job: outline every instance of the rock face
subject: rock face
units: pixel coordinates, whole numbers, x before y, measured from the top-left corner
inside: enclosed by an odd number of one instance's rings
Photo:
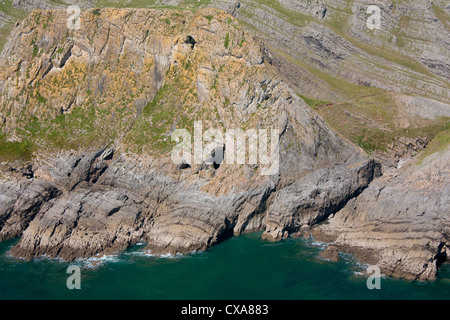
[[[109,8],[82,11],[80,30],[68,30],[66,10],[37,10],[17,25],[0,56],[1,140],[12,148],[30,148],[34,153],[26,177],[13,172],[0,183],[0,240],[21,236],[20,242],[10,251],[15,255],[29,259],[43,255],[69,260],[113,253],[144,241],[153,254],[182,253],[204,250],[229,237],[247,232],[264,231],[263,238],[275,241],[312,232],[321,238],[336,240],[327,257],[335,261],[337,250],[352,248],[366,253],[362,260],[378,262],[385,271],[397,276],[424,279],[433,278],[439,264],[446,258],[448,226],[447,175],[434,169],[433,164],[445,171],[448,164],[440,157],[396,175],[388,173],[381,177],[381,165],[338,134],[283,81],[277,59],[256,37],[225,12],[213,9],[190,11]],[[443,67],[438,77],[423,78],[400,67],[400,77],[394,77],[377,63],[393,66],[390,62],[378,60],[374,69],[366,69],[365,52],[317,22],[300,27],[279,19],[273,11],[256,6],[257,16],[275,20],[282,27],[266,38],[270,46],[281,43],[285,47],[295,40],[278,30],[300,35],[297,55],[311,58],[307,63],[324,64],[323,68],[352,82],[420,94],[431,90],[444,101],[448,95],[441,77],[446,77],[445,58],[434,57]],[[204,147],[206,157],[197,163],[187,156],[179,164],[172,161],[173,133],[178,129],[192,136],[201,124],[203,135],[208,129],[239,130],[246,134],[240,144],[246,147],[258,140],[257,161],[251,161],[252,149],[245,149],[245,164],[232,164],[231,156],[239,142],[221,141]],[[283,7],[313,15],[325,22],[333,10],[321,0],[297,6],[291,1],[282,1]],[[326,93],[329,85],[303,69],[299,82]],[[262,132],[271,131],[270,150],[276,156],[268,166],[261,161],[267,155]],[[248,6],[224,1],[219,3],[238,17]],[[224,163],[210,163],[211,150],[225,149]],[[444,107],[433,102],[428,114],[437,117],[447,114]],[[415,186],[415,181],[425,181],[428,173],[436,184]],[[414,104],[422,98],[404,99],[406,107],[414,111]],[[370,84],[363,81],[375,70],[376,76]],[[15,3],[33,6],[35,2],[22,0]],[[394,231],[408,237],[398,242]],[[270,27],[254,22],[264,33]],[[417,85],[411,85],[411,77],[421,79]],[[341,93],[331,90],[329,97],[339,97]],[[441,183],[440,193],[431,192]],[[274,162],[275,170],[265,174]],[[434,205],[423,206],[422,200]],[[367,230],[373,234],[364,239]]]
[[[51,167],[37,170],[52,182],[38,178],[19,196],[17,201],[37,202],[38,212],[28,210],[27,222],[32,219],[29,225],[19,218],[25,215],[14,211],[10,215],[13,220],[23,222],[13,229],[23,231],[21,240],[12,250],[13,254],[28,258],[44,255],[70,260],[81,257],[89,257],[99,254],[108,254],[122,250],[135,243],[143,241],[148,243],[148,248],[154,254],[171,253],[184,253],[205,249],[233,235],[265,229],[271,235],[278,230],[284,230],[284,236],[294,233],[312,221],[287,222],[289,211],[283,207],[284,220],[279,219],[278,203],[271,201],[280,185],[280,179],[266,180],[261,186],[245,187],[221,196],[217,196],[201,191],[210,181],[199,179],[189,183],[183,180],[178,181],[160,173],[146,164],[119,156],[110,163],[98,179],[91,179],[96,168],[89,166],[71,168],[74,158],[60,159]],[[342,165],[333,169],[351,175],[358,172],[363,178],[357,176],[346,183],[347,187],[335,192],[335,198],[331,199],[339,207],[359,189],[367,185],[374,173],[375,167],[371,161],[363,164]],[[291,198],[300,207],[301,201],[313,203],[310,195],[321,196],[307,177],[295,184],[300,199]],[[308,220],[319,220],[334,212],[327,200],[323,198],[308,215]],[[41,206],[32,190],[38,182],[50,186],[57,185],[54,192],[47,197],[51,199]],[[85,162],[104,164],[104,151],[84,155]],[[332,176],[317,171],[316,175],[331,185],[335,184],[347,174]],[[69,168],[70,179],[60,179],[64,168]],[[11,235],[9,224],[3,225],[2,234]],[[215,172],[216,178],[226,174],[219,169]],[[290,185],[289,191],[292,198],[296,190]]]
[[[323,240],[333,240],[334,245],[338,246],[340,250],[352,253],[364,261],[368,261],[379,266],[384,274],[405,278],[422,280],[433,279],[440,264],[446,260],[449,254],[450,232],[450,203],[449,170],[450,148],[425,158],[422,164],[412,164],[406,165],[396,172],[385,173],[382,177],[374,181],[358,198],[350,200],[344,208],[336,213],[324,224],[313,229],[313,234]]]
[[[449,75],[448,3],[444,1],[354,1],[326,0],[304,1],[286,0],[273,2],[269,1],[242,0],[237,7],[234,0],[215,0],[211,5],[228,11],[256,31],[267,47],[266,59],[276,66],[283,78],[294,90],[307,98],[316,98],[307,102],[317,109],[333,129],[365,149],[377,149],[372,154],[385,166],[397,166],[399,160],[415,156],[433,137],[423,135],[424,132],[431,132],[437,117],[448,117],[450,110]],[[380,7],[381,29],[369,29],[366,24],[371,14],[367,12],[371,4]],[[405,129],[422,133],[412,137],[405,133]],[[369,111],[367,102],[377,109]]]
[[[267,238],[278,240],[325,219],[362,191],[380,172],[376,162],[368,160],[361,150],[342,139],[277,76],[276,71],[265,59],[262,46],[230,16],[217,10],[202,10],[197,13],[138,9],[103,9],[83,12],[81,32],[56,27],[66,24],[66,13],[59,11],[36,11],[16,28],[0,58],[1,70],[0,91],[4,101],[2,115],[9,114],[3,125],[4,134],[31,141],[38,150],[33,161],[34,175],[30,184],[22,189],[6,184],[7,195],[3,202],[8,217],[1,231],[4,239],[22,234],[20,241],[11,251],[15,255],[28,258],[44,255],[68,260],[116,252],[140,241],[147,242],[152,253],[159,254],[204,250],[230,236],[263,229]],[[271,175],[264,175],[266,165],[260,162],[241,165],[228,164],[230,155],[226,152],[224,163],[208,165],[207,159],[200,165],[189,161],[182,168],[171,160],[170,135],[177,128],[196,130],[192,120],[201,120],[206,128],[236,128],[277,130],[269,145],[272,153],[278,152],[279,164]],[[92,127],[79,125],[92,120]],[[233,145],[221,146],[229,151]],[[45,27],[35,21],[46,21]],[[113,104],[121,101],[121,109]],[[250,132],[247,141],[254,138]]]
[[[55,185],[49,182],[36,180],[32,182],[20,196],[16,200],[13,208],[6,208],[5,212],[10,212],[4,222],[0,234],[0,239],[6,239],[19,236],[22,232],[34,218],[44,204],[49,200],[60,194],[59,190],[57,189]],[[11,190],[7,190],[6,197]],[[8,199],[10,204],[14,198],[12,199]]]
[[[280,70],[293,85],[298,87],[306,95],[331,100],[337,99],[335,88],[310,69],[316,69],[339,78],[353,83],[427,97],[449,103],[448,81],[450,76],[449,45],[449,36],[446,22],[448,11],[448,7],[445,1],[376,1],[357,1],[323,0],[305,1],[285,0],[264,4],[255,0],[242,0],[235,16],[253,26],[272,49],[279,63]],[[369,15],[366,11],[370,5],[377,5],[381,11],[381,30],[371,30],[366,26]],[[236,1],[217,1],[211,4],[222,9],[233,8]],[[327,90],[317,90],[326,86]]]
[[[361,193],[372,180],[381,174],[379,165],[373,161],[362,164],[335,166],[331,168],[321,169],[299,180],[279,191],[275,197],[272,205],[269,209],[268,216],[266,222],[266,230],[264,235],[267,239],[278,240],[285,238],[290,234],[305,227],[307,228],[327,219],[330,214],[337,211],[351,199]]]

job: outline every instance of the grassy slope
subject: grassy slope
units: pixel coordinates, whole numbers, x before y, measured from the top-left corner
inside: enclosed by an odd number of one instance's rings
[[[439,132],[427,147],[418,158],[418,163],[422,163],[424,159],[428,156],[432,154],[443,150],[447,148],[450,144],[450,129],[447,125],[447,129],[440,132]]]

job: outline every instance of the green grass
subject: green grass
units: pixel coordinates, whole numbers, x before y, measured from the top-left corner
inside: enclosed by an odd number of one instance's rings
[[[157,0],[130,0],[129,2],[125,1],[116,1],[100,0],[96,0],[96,5],[103,8],[107,7],[120,8],[146,8],[146,7],[155,5],[156,1]]]
[[[38,48],[37,44],[34,43],[33,46],[33,51],[32,56],[35,57],[37,56],[39,52],[39,48]]]
[[[272,9],[279,13],[279,17],[282,18],[296,26],[305,26],[309,22],[314,20],[314,18],[296,11],[291,10],[281,5],[278,0],[254,0],[260,7],[267,7]]]
[[[24,10],[16,8],[12,5],[13,1],[14,0],[4,0],[0,2],[0,11],[1,11],[10,16],[17,19],[24,19],[28,16],[28,12]]]
[[[182,2],[180,2],[178,6],[182,8],[190,7],[191,8],[196,11],[197,10],[201,8],[205,7],[211,4],[212,0],[199,0],[201,1],[195,0],[185,0]]]
[[[37,92],[36,94],[36,98],[37,98],[39,103],[43,104],[47,103],[47,99],[41,96],[40,92]]]
[[[224,45],[226,49],[228,49],[230,42],[230,34],[228,33],[226,33],[224,41]]]
[[[387,152],[390,145],[402,138],[415,138],[419,137],[426,138],[430,141],[441,132],[447,129],[450,123],[449,118],[438,118],[434,120],[429,120],[410,118],[410,126],[406,128],[400,128],[396,121],[399,116],[398,108],[390,93],[381,89],[376,93],[363,90],[366,88],[361,88],[359,92],[353,96],[351,100],[343,102],[331,102],[299,95],[307,104],[321,114],[332,129],[338,132],[348,140],[360,146],[366,153],[370,154],[376,151]]]
[[[0,28],[0,52],[2,51],[7,41],[7,39],[11,32],[13,28],[13,24],[11,23],[9,23],[4,26],[5,27]]]
[[[352,141],[359,146],[368,154],[370,154],[378,148],[378,147],[374,142],[372,139],[368,139],[364,136],[362,135],[357,137]]]
[[[3,161],[16,161],[18,160],[27,161],[31,159],[33,151],[33,145],[30,141],[14,142],[8,142],[0,140],[0,159]]]
[[[7,139],[4,135],[0,133],[0,160],[5,161],[14,161],[19,160],[26,161],[31,159],[33,152],[34,148],[34,144],[28,140],[16,141],[13,142],[7,141]]]
[[[60,114],[56,116],[47,115],[40,118],[33,116],[27,118],[23,115],[19,119],[27,119],[20,122],[17,128],[17,135],[22,139],[23,143],[3,143],[2,154],[8,152],[12,153],[8,160],[31,158],[32,151],[45,149],[56,150],[54,149],[64,150],[85,148],[100,147],[109,143],[117,137],[121,127],[113,121],[105,121],[104,119],[111,114],[111,110],[105,109],[101,110],[91,105],[87,107],[78,106],[73,108],[70,113]]]
[[[150,147],[153,151],[162,152],[170,150],[171,142],[170,137],[163,136],[170,128],[173,123],[175,115],[174,109],[169,105],[164,103],[164,99],[173,95],[172,93],[176,91],[176,89],[170,85],[164,85],[157,93],[154,98],[144,109],[141,115],[134,124],[132,129],[127,136],[126,139],[136,145],[141,152],[144,147]]]
[[[12,17],[12,21],[6,23],[0,30],[0,52],[2,51],[5,44],[9,35],[14,27],[15,20],[21,20],[26,18],[28,14],[25,10],[19,9],[12,6],[13,0],[5,0],[0,2],[0,11]]]
[[[167,9],[181,9],[185,10],[187,9],[195,11],[201,8],[208,6],[213,0],[187,0],[180,2],[177,6],[157,5],[157,0],[140,0],[120,1],[97,0],[96,5],[103,8],[107,7],[120,8],[144,8]]]
[[[447,148],[450,144],[450,126],[447,125],[447,129],[440,132],[439,132],[429,144],[418,158],[418,164],[422,163],[425,158],[435,153],[443,150]]]
[[[330,101],[317,99],[304,96],[305,95],[298,94],[300,98],[302,98],[308,105],[309,106],[313,108],[317,106],[327,105],[332,103]]]

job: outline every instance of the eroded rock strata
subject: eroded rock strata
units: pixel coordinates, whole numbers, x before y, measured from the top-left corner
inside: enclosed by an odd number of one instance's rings
[[[394,172],[387,172],[380,178],[376,180],[356,198],[349,201],[344,208],[339,211],[325,223],[313,229],[313,234],[319,239],[330,241],[342,251],[350,252],[363,261],[378,265],[386,275],[391,275],[404,278],[425,280],[434,278],[441,263],[445,262],[449,255],[450,233],[450,204],[449,171],[450,148],[428,157],[421,163],[411,163]]]
[[[89,99],[94,99],[98,109],[110,111],[107,99],[116,88],[113,84],[134,81],[143,85],[138,101],[148,102],[158,96],[157,91],[166,86],[185,81],[197,92],[188,102],[196,108],[188,116],[204,120],[205,126],[248,127],[279,129],[280,168],[275,175],[263,176],[258,165],[190,166],[181,171],[170,159],[170,149],[137,153],[134,134],[144,135],[148,132],[134,132],[142,118],[154,115],[139,107],[119,120],[125,123],[128,115],[130,126],[114,127],[114,119],[109,123],[99,117],[96,128],[108,125],[117,132],[110,148],[99,148],[91,152],[79,151],[61,151],[56,154],[42,145],[43,151],[34,159],[34,181],[21,191],[5,183],[4,207],[8,214],[2,229],[3,239],[24,233],[12,253],[29,258],[41,255],[70,259],[114,252],[140,241],[147,241],[153,253],[186,252],[205,249],[232,234],[265,229],[267,238],[280,239],[308,224],[323,220],[364,189],[373,179],[377,164],[367,159],[360,150],[342,139],[278,78],[273,68],[266,63],[259,43],[237,26],[230,16],[213,10],[214,19],[205,18],[209,12],[176,16],[171,12],[104,9],[99,16],[87,11],[82,17],[87,29],[95,23],[96,33],[74,32],[67,37],[67,30],[43,27],[34,23],[38,14],[50,24],[58,25],[65,21],[65,14],[57,11],[35,12],[16,29],[1,58],[3,68],[1,84],[4,108],[11,115],[27,114],[31,104],[40,105],[28,119],[37,122],[61,112],[68,117],[79,105],[83,108]],[[6,117],[3,130],[16,132],[28,125],[17,116]],[[174,117],[162,120],[177,128],[185,106],[181,104],[174,109]],[[58,81],[64,72],[79,80],[76,71],[86,79],[62,84]],[[121,67],[132,63],[141,65],[132,75],[123,75]],[[215,118],[205,118],[201,112],[215,110]],[[165,24],[168,16],[178,18],[171,20],[174,32]],[[299,215],[303,208],[311,208],[308,217]],[[127,84],[118,96],[129,94]],[[235,76],[221,80],[233,71]],[[223,77],[220,69],[229,70]],[[40,98],[33,100],[38,89]],[[164,135],[150,138],[167,139]],[[231,108],[235,116],[228,116]],[[35,48],[29,45],[35,39]],[[106,72],[115,76],[105,77]]]
[[[335,240],[336,244],[360,247],[359,243],[336,238],[342,225],[334,221],[341,219],[376,186],[396,182],[391,176],[381,177],[381,165],[331,129],[320,116],[289,88],[272,64],[264,45],[230,15],[218,10],[185,11],[134,9],[98,9],[83,11],[81,30],[67,30],[66,11],[38,10],[17,25],[0,56],[0,85],[2,132],[9,143],[32,145],[33,156],[23,171],[2,169],[0,189],[0,240],[21,236],[11,254],[29,259],[43,255],[69,260],[118,252],[138,242],[146,242],[152,254],[183,253],[204,250],[231,236],[254,231],[264,231],[263,237],[273,241],[309,233],[312,227],[334,216],[318,235]],[[227,159],[220,165],[185,163],[181,166],[174,163],[170,157],[173,146],[171,135],[175,129],[185,129],[193,134],[195,121],[201,120],[205,130],[211,128],[252,130],[267,129],[278,130],[276,149],[279,153],[279,169],[271,175],[263,175],[264,164],[227,165]],[[377,259],[385,270],[402,270],[391,274],[422,279],[433,278],[446,249],[445,233],[434,222],[420,225],[415,231],[421,244],[425,233],[432,240],[423,247],[413,244],[415,259]],[[429,212],[448,222],[446,203]],[[386,199],[385,211],[372,211],[380,220],[392,208]],[[387,239],[386,247],[398,254]],[[417,219],[406,225],[417,225]],[[406,249],[413,242],[402,245]],[[419,267],[425,261],[427,267]]]

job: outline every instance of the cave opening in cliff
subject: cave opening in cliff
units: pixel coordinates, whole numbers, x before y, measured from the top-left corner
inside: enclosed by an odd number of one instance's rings
[[[191,36],[187,36],[185,41],[184,43],[191,45],[191,48],[194,49],[194,48],[197,43],[193,37]]]

